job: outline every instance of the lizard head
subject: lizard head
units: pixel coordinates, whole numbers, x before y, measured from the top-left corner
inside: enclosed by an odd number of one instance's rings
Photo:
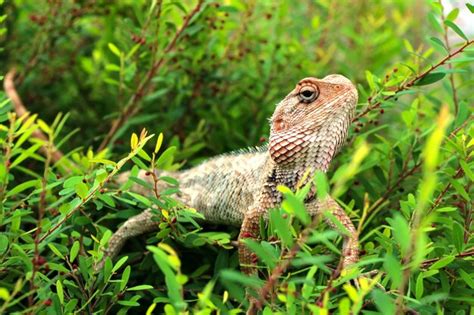
[[[271,129],[269,143],[269,150],[271,158],[279,165],[291,165],[296,159],[304,161],[305,166],[312,165],[323,170],[327,169],[332,158],[345,141],[354,112],[358,97],[357,90],[350,80],[340,74],[331,74],[322,79],[310,78],[302,79],[296,86],[277,106],[271,120]]]

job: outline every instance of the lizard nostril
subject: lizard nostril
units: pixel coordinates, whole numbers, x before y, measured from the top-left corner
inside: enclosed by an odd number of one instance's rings
[[[282,118],[277,118],[273,123],[273,130],[277,132],[282,130],[286,128],[286,124]]]

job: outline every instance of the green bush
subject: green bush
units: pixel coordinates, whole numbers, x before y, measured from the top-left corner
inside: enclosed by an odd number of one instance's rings
[[[58,1],[0,0],[1,74],[5,74],[5,92],[0,92],[0,303],[0,313],[58,314],[63,313],[237,313],[249,306],[245,294],[266,286],[272,293],[262,313],[385,313],[473,313],[474,287],[473,187],[474,173],[473,81],[474,41],[463,33],[459,12],[472,20],[473,4],[443,11],[443,1],[235,1],[100,1]],[[262,225],[263,242],[248,244],[260,259],[261,279],[241,275],[234,243],[239,231],[233,227],[203,225],[202,214],[177,203],[172,197],[180,188],[173,178],[160,178],[172,186],[158,194],[138,194],[130,189],[135,182],[153,192],[153,187],[136,177],[139,170],[188,168],[210,156],[263,143],[274,106],[302,78],[339,72],[357,83],[359,102],[349,140],[327,174],[330,193],[346,210],[360,234],[362,256],[355,269],[336,275],[342,237],[322,224],[315,226],[302,215],[302,192],[285,192],[286,204],[273,211],[266,226]],[[101,258],[112,232],[129,217],[153,206],[161,230],[129,241],[117,260],[107,260],[103,269],[95,275],[93,267]],[[126,183],[116,184],[117,174],[130,169],[132,174]],[[274,284],[266,279],[278,273],[285,262],[291,262]],[[21,103],[32,113],[21,114]],[[327,180],[318,176],[319,188]]]

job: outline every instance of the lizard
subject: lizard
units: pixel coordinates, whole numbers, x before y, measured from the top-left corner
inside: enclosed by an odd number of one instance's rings
[[[241,269],[245,274],[254,274],[256,257],[244,244],[245,239],[259,239],[259,226],[261,217],[265,218],[269,209],[278,207],[284,197],[277,189],[277,185],[284,185],[294,190],[305,175],[320,171],[327,172],[331,161],[346,141],[349,127],[353,117],[358,98],[357,90],[350,80],[340,74],[333,74],[320,79],[310,77],[302,79],[286,97],[278,103],[270,120],[270,135],[267,145],[250,150],[218,156],[187,170],[174,172],[158,171],[158,176],[172,176],[178,180],[180,192],[173,197],[187,206],[196,209],[204,215],[206,222],[239,226],[238,250]],[[342,234],[344,239],[341,260],[341,264],[344,269],[358,261],[359,252],[357,232],[349,217],[334,199],[327,197],[324,201],[316,199],[316,187],[312,187],[305,200],[305,205],[310,215],[315,216],[323,210],[330,211],[349,233]],[[128,219],[110,238],[103,258],[116,256],[126,240],[135,236],[158,229],[158,223],[153,220],[152,210],[148,209],[137,215]],[[152,182],[148,173],[142,169],[137,177]],[[131,189],[144,194],[152,193],[135,184]],[[119,176],[118,182],[127,181],[130,174],[126,172]],[[337,229],[337,225],[327,219],[328,226]],[[161,183],[159,189],[164,188],[166,184]]]

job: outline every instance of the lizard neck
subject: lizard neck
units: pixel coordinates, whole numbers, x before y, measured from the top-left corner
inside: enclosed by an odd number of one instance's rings
[[[283,185],[293,190],[304,185],[311,180],[317,170],[327,172],[331,162],[338,151],[345,141],[347,136],[348,125],[347,120],[341,119],[332,124],[321,128],[306,138],[305,149],[300,151],[296,158],[289,163],[278,163],[273,159],[270,152],[267,161],[271,161],[268,170],[264,186],[266,187],[261,197],[265,200],[271,200],[270,206],[273,207],[278,205],[282,200],[282,195],[277,189],[277,185]],[[315,193],[315,187],[313,187],[306,199],[314,198]]]

